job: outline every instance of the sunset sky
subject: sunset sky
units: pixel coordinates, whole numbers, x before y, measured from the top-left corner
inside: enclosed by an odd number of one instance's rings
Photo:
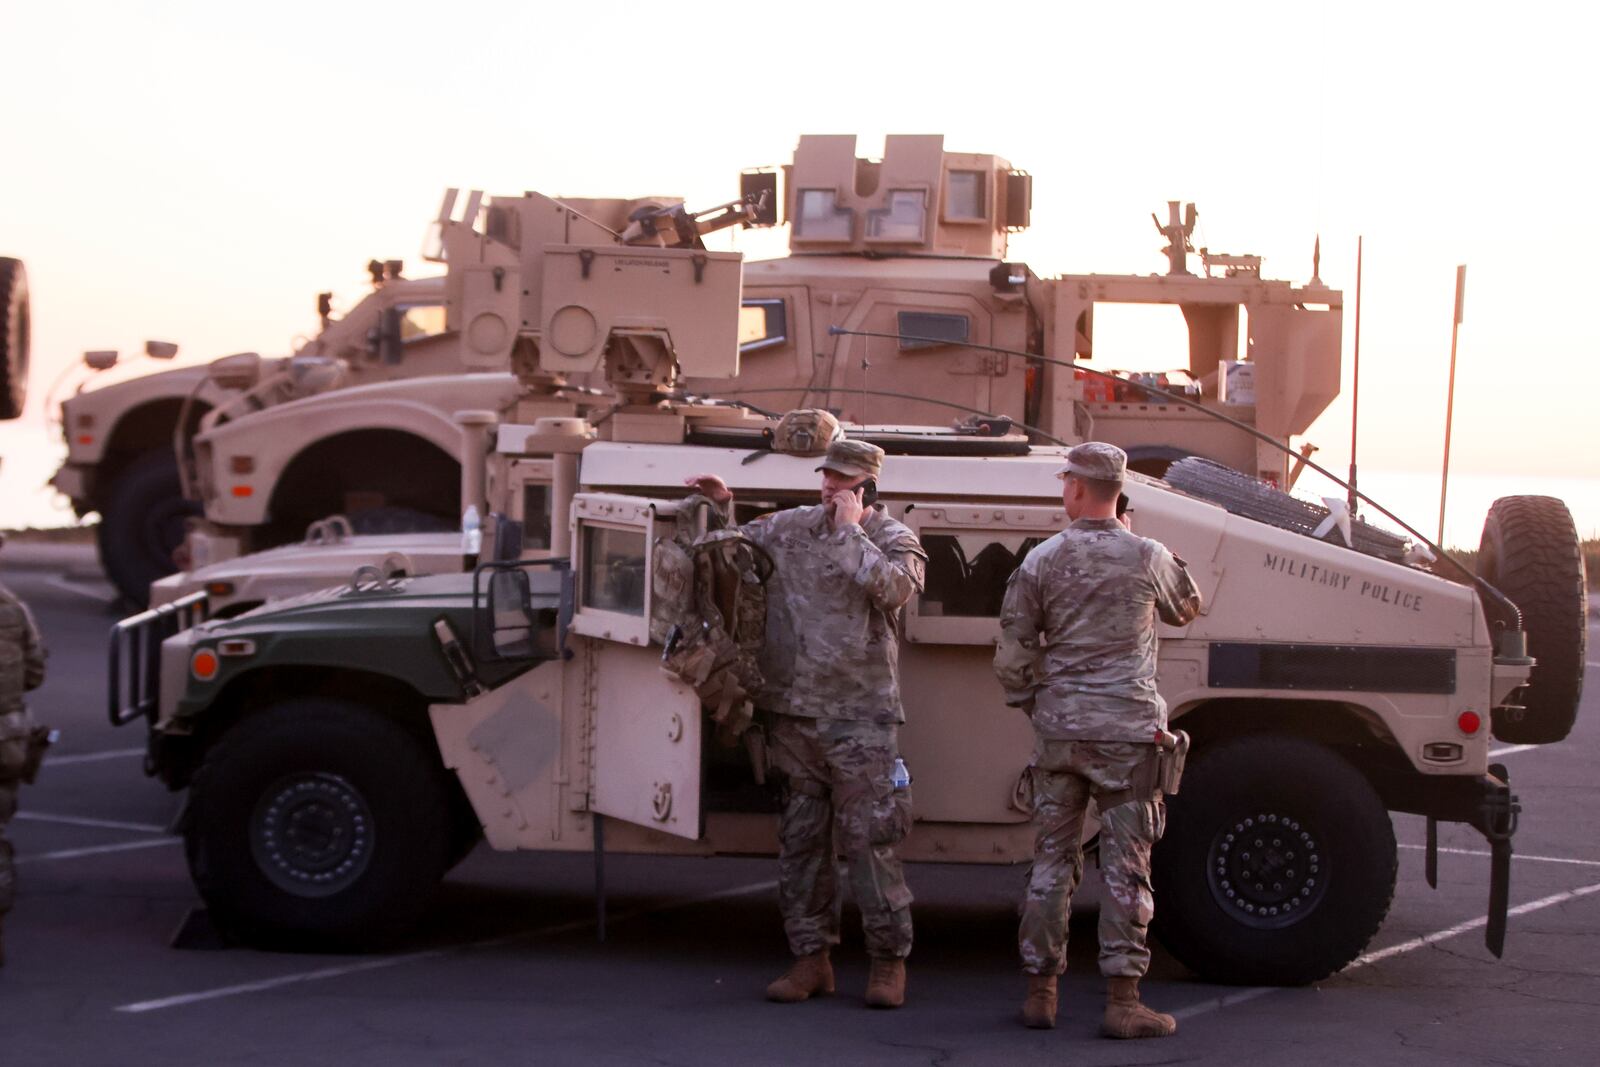
[[[248,350],[279,355],[315,326],[314,293],[333,288],[342,307],[360,297],[368,258],[403,258],[417,275],[422,234],[445,186],[582,195],[676,194],[705,206],[733,197],[740,168],[786,162],[801,132],[856,132],[862,154],[876,154],[886,133],[942,132],[952,150],[997,153],[1035,174],[1034,225],[1011,249],[1039,273],[1163,271],[1150,214],[1176,198],[1199,202],[1198,245],[1265,256],[1268,276],[1304,281],[1320,234],[1323,280],[1346,291],[1346,381],[1350,372],[1357,234],[1366,240],[1362,346],[1361,470],[1434,473],[1440,461],[1455,265],[1468,264],[1452,471],[1508,493],[1566,484],[1583,533],[1600,527],[1597,392],[1600,326],[1589,297],[1600,247],[1593,158],[1595,10],[1555,4],[846,4],[415,4],[17,3],[4,3],[0,253],[26,260],[34,293],[34,376],[27,419],[0,429],[0,506],[32,516],[50,461],[42,411],[47,385],[86,348],[136,350],[145,338],[175,340],[191,358]],[[1343,471],[1349,447],[1349,390],[1310,433],[1322,461]],[[1415,498],[1396,503],[1431,533],[1438,489],[1413,478]],[[782,236],[744,237],[738,247],[753,257],[782,254]],[[1132,353],[1169,340],[1128,327],[1123,344]]]

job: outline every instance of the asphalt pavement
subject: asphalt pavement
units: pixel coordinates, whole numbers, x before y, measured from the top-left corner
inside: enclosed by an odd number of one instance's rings
[[[852,913],[839,960],[839,996],[791,1007],[765,1003],[761,989],[786,963],[770,860],[610,857],[608,939],[597,941],[588,857],[477,852],[453,872],[415,936],[387,953],[365,956],[274,953],[226,946],[169,947],[196,901],[178,840],[165,832],[180,800],[142,773],[140,727],[111,728],[105,716],[105,634],[119,614],[87,548],[8,545],[0,554],[0,579],[31,603],[51,651],[48,681],[31,701],[38,717],[64,734],[10,830],[19,858],[18,905],[4,928],[8,963],[0,972],[0,1064],[525,1064],[660,1065],[1173,1063],[1560,1064],[1595,1062],[1600,1032],[1600,664],[1592,661],[1579,725],[1562,745],[1500,748],[1523,804],[1505,959],[1496,961],[1482,945],[1488,862],[1483,840],[1467,829],[1443,827],[1439,890],[1422,880],[1422,820],[1397,815],[1402,871],[1392,912],[1366,955],[1330,980],[1299,990],[1205,985],[1158,949],[1145,999],[1181,1018],[1177,1037],[1121,1044],[1096,1037],[1103,989],[1095,969],[1093,916],[1078,916],[1058,1030],[1025,1031],[1015,1019],[1024,984],[1014,960],[1014,922],[1022,869],[920,865],[910,868],[918,943],[909,965],[908,1006],[894,1013],[862,1008],[866,963]],[[1591,617],[1591,657],[1600,662],[1600,633]]]

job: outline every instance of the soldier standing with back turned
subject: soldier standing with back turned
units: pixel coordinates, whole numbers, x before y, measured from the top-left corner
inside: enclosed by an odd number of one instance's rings
[[[16,811],[18,786],[32,780],[46,746],[45,733],[34,724],[22,698],[24,693],[43,684],[45,655],[37,629],[27,608],[5,587],[0,584],[0,966],[4,965],[3,920],[13,905],[15,881],[12,844],[5,838],[5,828]]]
[[[767,637],[759,663],[767,686],[761,704],[774,714],[769,736],[772,766],[788,779],[779,830],[779,894],[786,935],[795,960],[789,971],[767,987],[768,999],[791,1004],[835,989],[829,950],[839,942],[841,900],[835,864],[835,847],[845,855],[871,961],[866,1001],[872,1007],[894,1008],[904,1003],[905,960],[912,946],[911,897],[895,847],[910,829],[910,789],[894,787],[898,724],[904,721],[897,674],[897,617],[902,605],[923,588],[925,555],[913,532],[873,504],[865,490],[881,471],[883,450],[865,441],[834,440],[818,470],[823,472],[820,504],[781,511],[739,527],[772,556],[776,568],[768,589]],[[731,504],[732,494],[719,477],[703,474],[688,481],[714,503]]]
[[[1027,711],[1035,728],[1036,750],[1031,768],[1035,846],[1019,932],[1019,948],[1030,987],[1022,1009],[1025,1026],[1050,1029],[1055,1023],[1058,976],[1065,970],[1069,904],[1082,872],[1081,834],[1087,803],[1093,798],[1101,815],[1100,862],[1107,893],[1099,917],[1100,969],[1109,984],[1102,1033],[1117,1038],[1159,1037],[1175,1033],[1176,1021],[1141,1004],[1137,985],[1148,966],[1147,930],[1155,908],[1149,874],[1151,850],[1164,828],[1165,810],[1157,782],[1159,737],[1166,732],[1166,706],[1156,687],[1156,619],[1183,626],[1199,614],[1201,597],[1183,564],[1159,543],[1130,533],[1115,517],[1127,456],[1116,446],[1090,441],[1072,448],[1060,472],[1069,526],[1030,553],[1009,580],[994,667],[1011,704]]]

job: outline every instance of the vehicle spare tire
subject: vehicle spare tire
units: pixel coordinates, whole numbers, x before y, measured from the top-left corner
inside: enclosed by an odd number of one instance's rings
[[[0,421],[20,417],[25,403],[30,351],[30,311],[26,271],[21,260],[0,257]]]
[[[184,541],[187,518],[201,514],[200,504],[184,498],[175,457],[170,449],[156,448],[137,457],[117,475],[101,502],[101,521],[96,535],[101,565],[114,586],[127,600],[141,607],[148,603],[150,583],[177,570],[172,554]]]
[[[1522,612],[1529,653],[1537,661],[1527,686],[1511,697],[1510,703],[1521,708],[1495,709],[1492,714],[1493,735],[1499,740],[1520,744],[1554,743],[1566,738],[1574,723],[1581,695],[1585,666],[1587,637],[1585,564],[1572,516],[1561,499],[1546,496],[1514,496],[1497,499],[1488,512],[1480,542],[1477,573],[1511,599]]]
[[[1190,456],[1172,462],[1162,477],[1168,484],[1188,494],[1214,503],[1237,515],[1311,536],[1329,514],[1328,508],[1301,499],[1224,465],[1200,457]],[[1357,519],[1351,522],[1353,547],[1358,551],[1394,562],[1403,562],[1409,545],[1405,538]],[[1321,539],[1344,546],[1343,538],[1335,527]]]

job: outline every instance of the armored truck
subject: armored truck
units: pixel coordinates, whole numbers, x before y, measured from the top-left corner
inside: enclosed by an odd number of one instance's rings
[[[535,307],[545,242],[582,239],[642,250],[659,247],[703,250],[703,234],[724,224],[769,224],[789,222],[791,256],[745,265],[737,381],[682,375],[668,390],[683,396],[709,393],[774,409],[819,405],[855,420],[916,423],[1006,416],[1041,440],[1107,439],[1127,447],[1136,470],[1158,474],[1175,459],[1195,454],[1286,486],[1296,472],[1280,449],[1194,410],[1218,410],[1282,443],[1305,430],[1338,392],[1342,295],[1315,277],[1302,286],[1263,278],[1260,258],[1193,252],[1194,215],[1174,205],[1165,225],[1167,274],[1148,276],[1088,274],[1046,278],[1006,258],[1009,235],[1031,223],[1032,178],[999,156],[946,151],[939,136],[890,136],[881,160],[857,158],[854,138],[805,136],[782,175],[768,171],[743,175],[740,200],[692,216],[675,207],[635,209],[619,222],[614,202],[515,196],[448,198],[437,219],[446,278],[444,327],[462,375],[383,382],[308,396],[262,397],[204,418],[183,445],[190,494],[204,506],[187,557],[198,566],[297,538],[309,523],[332,513],[382,517],[448,519],[458,494],[461,436],[450,417],[459,408],[492,409],[508,420],[584,413],[615,401],[583,391],[598,386],[589,373],[558,366],[531,388],[519,371],[546,342]],[[1188,350],[1173,355],[1169,385],[1189,401],[1174,404],[1130,374],[1098,378],[1068,365],[1095,357],[1095,307],[1136,306],[1183,317]]]

